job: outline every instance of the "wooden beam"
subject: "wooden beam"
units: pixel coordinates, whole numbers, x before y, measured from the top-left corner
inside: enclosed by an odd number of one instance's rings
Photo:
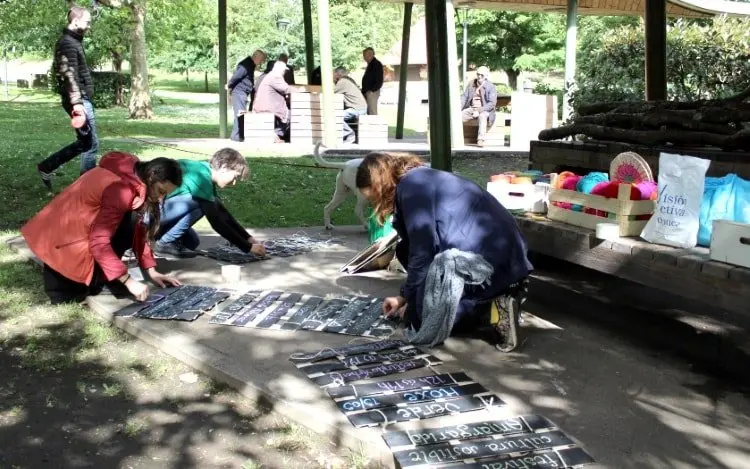
[[[445,92],[449,88],[448,54],[446,26],[448,19],[446,13],[446,2],[442,0],[426,1],[425,11],[428,79],[430,130],[430,147],[432,168],[451,171],[452,162],[451,157],[451,131],[449,93]]]
[[[399,79],[399,88],[397,114],[396,134],[395,139],[403,139],[404,127],[404,120],[406,96],[406,90],[408,78],[408,67],[410,40],[410,36],[411,22],[413,3],[404,3],[404,14],[402,36],[401,57]]]
[[[666,0],[645,0],[645,31],[646,53],[646,100],[665,100],[667,96],[666,67]]]
[[[578,0],[568,0],[567,9],[567,25],[565,45],[565,64],[564,85],[563,108],[563,121],[567,121],[572,115],[573,110],[570,101],[571,96],[575,83],[576,63],[577,41],[577,27],[578,5]]]
[[[224,88],[227,83],[227,36],[226,32],[227,28],[227,0],[218,0],[219,56],[219,88],[220,100],[219,105],[220,117],[219,128],[220,138],[227,138],[227,90]]]
[[[317,0],[319,37],[320,41],[321,75],[323,114],[324,126],[323,141],[324,145],[330,148],[339,145],[337,137],[333,97],[334,91],[332,61],[332,54],[330,34],[330,28],[329,7],[328,0]]]
[[[303,18],[305,42],[306,64],[306,68],[308,80],[308,85],[312,79],[312,74],[315,67],[314,60],[314,47],[313,30],[312,15],[311,0],[303,0]]]

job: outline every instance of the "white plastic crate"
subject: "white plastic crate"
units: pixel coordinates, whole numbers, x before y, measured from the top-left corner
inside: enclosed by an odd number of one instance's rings
[[[550,188],[549,184],[544,183],[528,184],[512,184],[504,182],[487,182],[487,191],[491,194],[508,210],[522,210],[534,213],[546,213],[547,209],[547,202]]]
[[[711,239],[710,254],[711,259],[717,261],[748,268],[750,268],[750,224],[745,224],[723,220],[714,220]]]

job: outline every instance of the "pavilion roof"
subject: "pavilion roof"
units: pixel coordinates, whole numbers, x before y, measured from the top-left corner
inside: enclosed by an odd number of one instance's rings
[[[743,16],[750,16],[750,3],[741,3],[724,0],[667,0],[667,15],[673,17],[709,17],[723,14]],[[455,8],[492,9],[519,11],[561,13],[566,13],[568,0],[455,0]],[[645,8],[645,0],[578,0],[578,13],[582,15],[643,15]],[[395,3],[404,3],[404,0],[380,0]],[[424,4],[424,0],[413,0],[418,4]]]

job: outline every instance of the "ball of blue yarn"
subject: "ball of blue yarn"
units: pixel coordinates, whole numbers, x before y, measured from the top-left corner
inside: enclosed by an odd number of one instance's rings
[[[576,191],[586,194],[590,194],[595,186],[600,183],[609,181],[609,177],[607,173],[597,172],[592,172],[585,176],[580,179],[576,185]]]

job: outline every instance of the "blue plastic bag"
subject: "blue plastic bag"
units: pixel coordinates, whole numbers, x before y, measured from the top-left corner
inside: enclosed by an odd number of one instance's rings
[[[701,206],[699,221],[698,245],[709,247],[714,220],[727,220],[742,223],[750,223],[750,181],[739,178],[736,174],[729,174],[720,178],[706,177],[705,186]]]

